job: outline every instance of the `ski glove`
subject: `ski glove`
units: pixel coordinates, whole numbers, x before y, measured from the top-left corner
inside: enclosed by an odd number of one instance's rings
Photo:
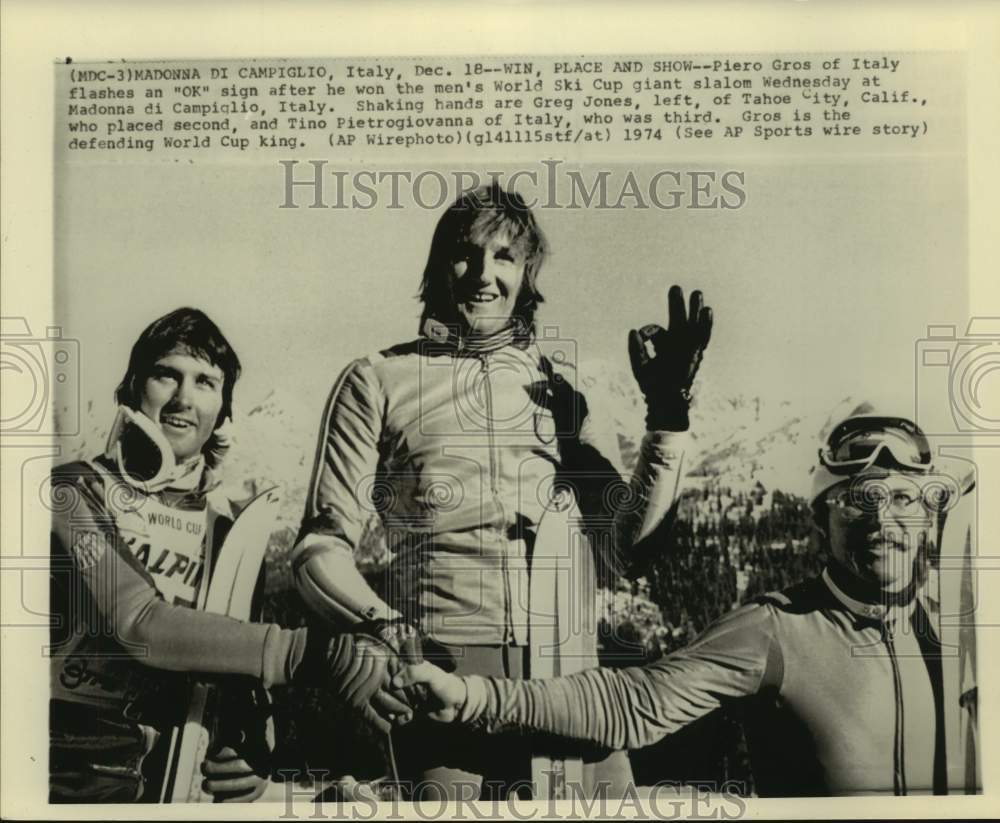
[[[647,430],[686,431],[689,427],[690,390],[711,335],[713,321],[712,310],[704,305],[701,291],[693,291],[690,298],[690,310],[686,311],[683,290],[675,284],[668,292],[668,330],[654,323],[628,333],[628,347],[633,374],[644,396],[647,408],[646,421]]]
[[[387,672],[390,680],[402,671],[406,665],[423,662],[423,642],[419,630],[401,618],[393,619],[378,619],[362,623],[356,631],[376,637],[388,645],[395,651],[396,655],[387,659]],[[422,704],[426,698],[426,690],[421,684],[401,690],[397,689],[392,691],[392,695],[410,708],[415,708]]]
[[[393,719],[411,715],[410,707],[390,692],[388,663],[396,661],[397,654],[390,644],[376,636],[360,631],[342,633],[331,637],[323,632],[310,628],[302,663],[295,671],[295,681],[321,685],[329,690],[337,700],[359,713],[365,722],[386,734],[391,730]]]

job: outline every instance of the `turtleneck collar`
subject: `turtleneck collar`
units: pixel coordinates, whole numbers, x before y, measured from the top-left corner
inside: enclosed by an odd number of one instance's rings
[[[421,332],[424,337],[459,354],[477,355],[497,351],[508,346],[513,346],[523,349],[531,343],[531,332],[521,320],[515,318],[501,330],[485,335],[467,331],[463,333],[459,326],[446,324],[432,317],[427,317],[423,323]]]
[[[122,478],[130,485],[147,493],[153,493],[166,490],[184,492],[207,489],[212,480],[203,454],[181,463],[177,463],[169,442],[156,424],[141,412],[121,405],[111,429],[104,455],[115,464]]]
[[[854,616],[877,622],[890,628],[904,619],[909,619],[916,605],[915,591],[902,598],[894,604],[885,599],[874,602],[872,597],[863,597],[848,577],[834,566],[829,565],[822,571],[822,579],[833,596]]]

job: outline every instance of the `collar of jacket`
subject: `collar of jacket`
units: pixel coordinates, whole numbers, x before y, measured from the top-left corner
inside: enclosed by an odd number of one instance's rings
[[[886,626],[890,630],[901,621],[908,621],[915,607],[916,597],[911,597],[906,602],[898,605],[891,605],[884,603],[873,603],[860,600],[853,597],[844,589],[850,586],[843,578],[838,585],[834,578],[828,565],[822,572],[822,580],[835,599],[855,617],[874,622]]]
[[[462,334],[459,325],[446,324],[432,317],[427,317],[422,325],[421,332],[422,336],[445,351],[458,355],[476,355],[493,352],[512,345],[520,349],[527,349],[532,341],[531,332],[522,321],[516,319],[499,331],[488,335]]]
[[[112,462],[121,478],[130,485],[146,493],[154,493],[162,491],[207,493],[219,485],[219,476],[207,466],[203,455],[180,464],[176,463],[171,446],[157,425],[143,413],[121,405],[110,431],[104,457]],[[146,478],[133,475],[128,469],[126,450],[127,435],[141,439],[159,457],[159,466],[153,477]]]

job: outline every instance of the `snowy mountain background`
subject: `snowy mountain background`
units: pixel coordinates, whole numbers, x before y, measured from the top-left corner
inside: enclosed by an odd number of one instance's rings
[[[698,485],[704,478],[715,477],[735,492],[758,487],[804,496],[821,434],[858,405],[857,398],[818,398],[811,404],[757,396],[731,395],[702,375],[697,381],[687,461],[689,484]],[[310,478],[316,448],[321,408],[308,407],[297,399],[273,392],[246,406],[234,423],[232,448],[223,473],[227,488],[236,498],[277,484],[285,491],[279,525],[297,528]],[[577,379],[598,425],[612,429],[617,436],[624,466],[634,466],[644,428],[644,404],[631,374],[606,360],[592,360],[581,365]],[[92,456],[104,447],[112,413],[103,404],[88,403],[82,411],[80,434],[63,439],[66,460]]]

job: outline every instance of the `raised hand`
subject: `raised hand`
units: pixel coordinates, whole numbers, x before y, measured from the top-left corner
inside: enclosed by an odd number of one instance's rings
[[[392,688],[409,690],[420,687],[426,696],[422,706],[427,715],[433,720],[444,723],[454,722],[458,717],[467,700],[467,687],[462,678],[447,672],[429,662],[425,661],[414,665],[408,665],[392,679]]]
[[[690,390],[711,335],[713,320],[712,309],[704,305],[702,292],[694,290],[690,298],[690,310],[686,307],[682,289],[675,284],[668,292],[668,329],[652,324],[628,333],[628,347],[633,374],[644,396],[647,407],[646,423],[649,430],[685,431],[689,426],[688,411],[691,398]]]

